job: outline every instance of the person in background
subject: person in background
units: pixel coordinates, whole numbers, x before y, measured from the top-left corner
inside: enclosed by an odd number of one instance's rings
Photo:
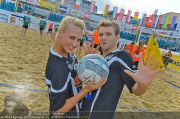
[[[42,39],[43,31],[46,27],[46,21],[42,19],[41,19],[39,23],[39,26],[40,34],[41,37]]]
[[[125,47],[127,48],[125,48],[128,53],[131,54],[134,46],[135,44],[136,43],[132,42]]]
[[[27,32],[27,30],[30,24],[30,20],[31,21],[29,16],[24,16],[23,19],[23,29],[22,30],[23,36],[25,36]]]
[[[84,34],[81,39],[80,42],[80,46],[77,48],[76,53],[76,54],[79,59],[81,52],[82,54],[82,50],[86,51],[84,44],[85,41],[86,43],[86,39],[85,34]]]
[[[142,39],[139,43],[139,45],[133,45],[133,50],[132,48],[131,56],[132,56],[136,67],[138,68],[138,64],[140,59],[140,54],[143,58],[144,57],[145,49],[145,41],[143,40]]]
[[[96,28],[93,33],[92,35],[92,39],[93,43],[92,45],[95,51],[96,51],[100,48],[98,47],[100,42],[99,37],[99,33],[97,28]]]
[[[52,21],[49,23],[47,35],[50,33],[51,33],[51,37],[54,38],[52,37],[53,35],[53,22]]]
[[[165,67],[166,69],[168,65],[168,64],[173,62],[172,58],[172,54],[170,49],[164,56],[163,54],[163,60]]]
[[[57,24],[55,24],[53,36],[53,40],[54,39],[57,32],[58,32],[59,24],[58,22]]]
[[[85,51],[86,56],[88,54],[92,54],[96,53],[96,52],[94,48],[93,41],[93,37],[91,32],[86,32],[86,40],[85,45],[86,43],[87,49]],[[96,47],[96,49],[97,49],[97,48]]]

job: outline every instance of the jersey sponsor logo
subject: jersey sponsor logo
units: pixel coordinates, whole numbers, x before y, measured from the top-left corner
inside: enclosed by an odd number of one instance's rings
[[[77,62],[75,62],[75,60],[73,60],[73,62],[70,64],[69,61],[66,61],[67,67],[72,71],[72,70],[75,70],[76,71],[78,67],[78,65]],[[74,58],[75,59],[75,58]]]
[[[70,70],[74,70],[73,69],[71,64],[69,64],[67,65]]]

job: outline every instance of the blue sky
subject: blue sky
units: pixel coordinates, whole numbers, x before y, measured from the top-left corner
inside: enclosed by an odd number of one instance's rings
[[[169,12],[173,12],[180,13],[180,0],[96,0],[96,4],[98,7],[98,11],[101,12],[103,11],[105,3],[108,2],[111,6],[111,10],[113,7],[114,6],[118,6],[120,11],[120,8],[124,8],[125,10],[125,15],[130,8],[134,13],[134,11],[138,11],[140,12],[140,16],[143,12],[146,12],[148,14],[152,14],[156,8],[157,10],[158,8],[158,14],[163,14]]]

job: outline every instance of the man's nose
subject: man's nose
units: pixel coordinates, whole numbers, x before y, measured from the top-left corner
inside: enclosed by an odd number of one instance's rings
[[[104,34],[102,37],[101,35],[101,40],[105,40],[106,38],[106,36]]]
[[[73,45],[74,48],[77,48],[79,44],[78,40],[74,40]]]

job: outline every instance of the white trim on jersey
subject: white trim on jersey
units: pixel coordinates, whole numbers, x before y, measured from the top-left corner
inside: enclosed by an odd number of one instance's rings
[[[52,85],[50,80],[49,80],[46,78],[45,77],[46,84],[51,85]]]
[[[71,76],[71,71],[69,74],[71,82],[73,92],[74,96],[78,94],[77,88],[75,86],[74,80]],[[75,107],[76,107],[77,115],[78,119],[80,118],[79,111],[79,109],[78,102]]]
[[[94,107],[94,105],[100,93],[101,89],[100,87],[96,93],[94,100],[92,103],[91,110],[90,109],[90,114],[88,115],[91,115],[91,113]]]
[[[117,57],[113,57],[112,59],[108,61],[108,63],[109,67],[112,63],[116,61],[120,63],[124,66],[129,70],[133,72],[136,72],[138,70],[133,70],[130,68],[129,67],[123,60]],[[102,88],[98,89],[98,90],[92,103],[92,104],[89,117],[91,116],[91,112],[93,111],[94,105],[100,93],[101,89]],[[114,51],[115,52],[118,50]]]
[[[67,88],[68,84],[69,80],[70,82],[70,78],[71,76],[69,74],[66,82],[64,86],[59,90],[55,90],[52,86],[52,85],[51,81],[46,78],[45,77],[46,80],[46,82],[49,86],[50,84],[50,91],[54,93],[58,93],[62,92]]]
[[[55,90],[52,86],[52,85],[51,81],[46,78],[45,77],[46,83],[46,84],[50,85],[50,87],[49,91],[50,91],[54,93],[59,93],[64,91],[67,87],[70,80],[71,80],[71,83],[74,96],[78,94],[77,88],[75,86],[74,80],[71,76],[71,71],[68,75],[67,81],[66,82],[64,86],[62,86],[64,87],[59,90]],[[79,119],[80,115],[79,114],[79,107],[77,102],[76,107],[77,115],[78,119]]]
[[[123,60],[117,57],[113,57],[112,59],[108,61],[108,65],[110,66],[114,61],[116,61],[120,63],[129,70],[133,72],[136,72],[138,70],[133,70],[130,68],[129,67]]]
[[[52,54],[61,58],[63,57],[59,54],[60,53],[55,52],[51,47],[50,51]]]
[[[111,52],[114,53],[118,51],[123,51],[118,49]]]

